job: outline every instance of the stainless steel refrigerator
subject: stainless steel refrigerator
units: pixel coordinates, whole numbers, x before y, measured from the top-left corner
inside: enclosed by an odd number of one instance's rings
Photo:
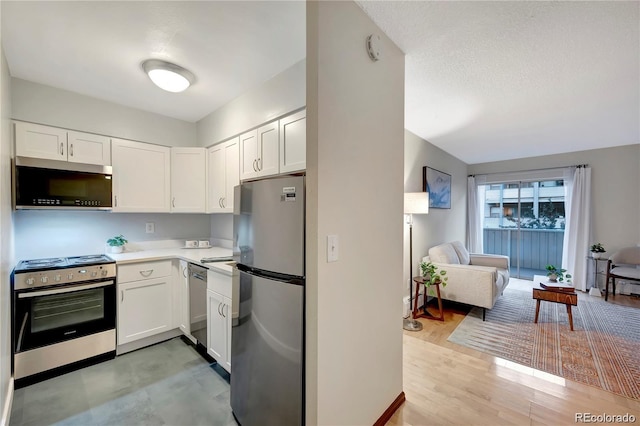
[[[234,204],[234,237],[240,280],[239,315],[232,327],[231,362],[233,370],[231,376],[231,404],[234,415],[242,426],[265,425],[303,425],[304,407],[304,311],[305,287],[305,176],[286,176],[244,183],[236,188]]]

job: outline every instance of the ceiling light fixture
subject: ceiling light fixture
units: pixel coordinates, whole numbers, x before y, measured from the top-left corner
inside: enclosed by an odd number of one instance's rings
[[[150,59],[142,62],[142,67],[153,83],[162,89],[167,91],[176,93],[186,90],[189,86],[195,82],[195,76],[189,71],[177,65],[162,60]]]

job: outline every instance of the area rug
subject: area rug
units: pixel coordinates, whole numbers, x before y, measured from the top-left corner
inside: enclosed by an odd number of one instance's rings
[[[486,321],[482,322],[482,308],[473,308],[449,337],[449,341],[571,380],[594,386],[630,398],[640,399],[640,309],[605,302],[603,298],[597,298],[578,293],[578,306],[572,307],[574,331],[570,331],[565,305],[542,301],[538,323],[533,324],[536,304],[531,292],[507,288],[492,310],[486,310]]]

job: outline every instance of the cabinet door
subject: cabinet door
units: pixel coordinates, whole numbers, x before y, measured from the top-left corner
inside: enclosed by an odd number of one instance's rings
[[[221,310],[223,314],[223,319],[226,336],[225,347],[225,351],[224,362],[221,363],[222,367],[230,373],[231,373],[231,342],[232,330],[231,332],[232,323],[231,319],[232,311],[231,307],[232,305],[231,299],[224,297],[224,306]]]
[[[208,213],[214,213],[223,211],[222,201],[225,196],[225,152],[223,144],[218,144],[208,149],[207,155],[208,159],[208,190],[207,201],[208,205],[207,210]]]
[[[280,120],[280,156],[279,161],[280,173],[299,171],[306,169],[306,111],[304,110]]]
[[[224,212],[233,212],[234,198],[234,187],[239,185],[239,138],[235,138],[224,145],[225,169],[225,194],[222,203]]]
[[[111,165],[111,145],[110,138],[103,136],[79,132],[69,131],[67,144],[68,150],[67,161],[72,162],[90,164],[107,165]]]
[[[278,122],[276,121],[263,126],[258,129],[258,143],[257,147],[258,151],[258,158],[257,162],[258,176],[262,176],[275,175],[279,173],[279,135]]]
[[[240,179],[242,180],[257,177],[258,173],[257,164],[258,159],[257,156],[257,133],[256,129],[240,135]]]
[[[199,213],[204,213],[206,206],[206,148],[171,148],[171,212]]]
[[[224,296],[207,289],[207,324],[208,332],[207,353],[213,357],[220,365],[224,364],[227,351],[227,341],[225,319],[223,315],[224,311]]]
[[[170,212],[170,148],[150,144],[117,139],[112,139],[113,189],[113,212]]]
[[[29,123],[19,122],[15,122],[14,125],[16,149],[16,155],[21,156],[46,159],[61,160],[65,161],[67,158],[67,131],[63,129]]]
[[[118,345],[124,344],[167,331],[172,330],[171,281],[171,276],[154,279],[118,284],[118,294],[117,337]]]
[[[179,314],[178,326],[184,334],[190,336],[190,327],[189,304],[188,270],[188,264],[185,260],[180,260],[179,263],[178,279],[177,279],[179,290],[179,301],[178,316]]]

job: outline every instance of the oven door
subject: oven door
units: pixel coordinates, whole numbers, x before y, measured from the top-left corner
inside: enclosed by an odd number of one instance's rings
[[[115,280],[86,283],[72,286],[56,287],[14,292],[14,353],[24,352],[36,348],[81,337],[115,328],[116,317]]]

